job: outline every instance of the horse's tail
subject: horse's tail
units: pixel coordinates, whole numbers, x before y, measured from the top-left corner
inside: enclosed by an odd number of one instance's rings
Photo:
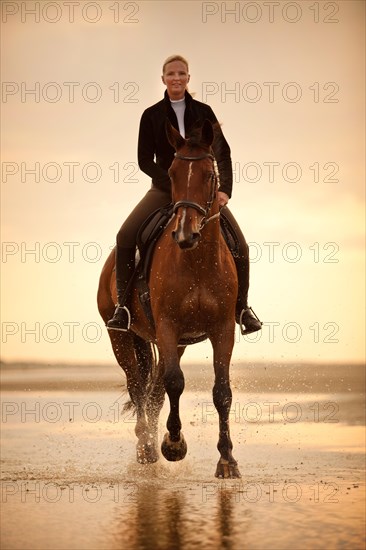
[[[145,395],[147,396],[150,390],[154,374],[156,370],[157,363],[156,350],[154,344],[146,341],[135,334],[133,335],[134,341],[134,346],[137,364],[145,390]],[[124,405],[123,412],[135,411],[136,407],[132,400],[128,400]]]

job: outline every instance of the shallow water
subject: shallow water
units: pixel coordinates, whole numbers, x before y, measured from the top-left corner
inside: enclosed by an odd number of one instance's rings
[[[247,373],[245,392],[238,381],[234,381],[231,425],[234,453],[242,473],[241,480],[217,480],[214,476],[217,459],[218,418],[213,406],[209,381],[192,372],[181,402],[183,430],[188,446],[187,457],[180,463],[167,463],[162,456],[157,464],[141,466],[135,462],[134,417],[129,413],[122,413],[122,405],[126,398],[121,391],[121,373],[100,370],[44,369],[7,369],[3,372],[2,417],[2,513],[1,548],[8,549],[177,549],[203,548],[240,550],[245,549],[364,548],[364,503],[365,495],[363,450],[364,434],[360,371],[345,369],[333,377],[337,384],[306,386],[312,375],[309,371],[285,386],[269,374],[266,385]],[[164,435],[168,406],[166,402],[161,415],[160,435]],[[91,377],[103,385],[87,384]],[[283,369],[280,379],[287,380]]]

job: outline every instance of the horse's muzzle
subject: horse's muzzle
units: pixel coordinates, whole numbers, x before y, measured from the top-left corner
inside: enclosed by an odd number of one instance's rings
[[[200,228],[200,220],[198,219],[197,212],[194,212],[193,215],[187,215],[187,209],[184,207],[181,215],[177,215],[176,224],[172,232],[172,236],[175,241],[181,249],[185,249],[187,250],[195,248],[198,244],[201,237]]]
[[[179,246],[182,249],[192,249],[196,248],[201,237],[201,233],[197,231],[198,232],[193,232],[186,235],[179,231],[173,231],[172,236],[175,241]]]

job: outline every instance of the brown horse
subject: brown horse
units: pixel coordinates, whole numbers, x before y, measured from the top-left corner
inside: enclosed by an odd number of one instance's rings
[[[219,439],[217,447],[221,455],[216,470],[216,477],[234,478],[241,477],[233,455],[229,429],[229,414],[232,398],[229,377],[229,367],[234,343],[235,325],[235,310],[238,288],[236,269],[232,256],[221,234],[217,193],[218,185],[211,148],[214,137],[213,125],[206,120],[197,137],[186,140],[167,122],[168,139],[176,151],[169,173],[171,179],[174,214],[156,245],[149,276],[151,306],[155,327],[150,324],[142,309],[136,288],[132,290],[131,325],[129,332],[109,331],[114,353],[119,364],[126,373],[128,390],[132,405],[136,409],[137,460],[142,463],[154,462],[158,459],[157,442],[158,417],[167,392],[170,402],[170,412],[167,422],[167,431],[161,446],[162,453],[168,461],[182,460],[188,450],[182,433],[179,412],[179,400],[184,388],[184,376],[179,364],[187,342],[208,338],[213,346],[215,380],[213,390],[213,400],[219,415]],[[112,251],[102,271],[98,293],[98,306],[105,323],[112,317],[116,300],[114,265],[114,251]],[[153,352],[155,344],[158,349],[158,365]]]

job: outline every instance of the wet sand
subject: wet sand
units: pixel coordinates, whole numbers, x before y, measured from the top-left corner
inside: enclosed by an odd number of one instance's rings
[[[211,398],[212,370],[210,366],[184,366],[186,388],[181,400],[183,430],[188,446],[187,458],[180,463],[167,463],[162,456],[157,464],[142,466],[135,462],[134,416],[123,412],[125,378],[117,366],[92,366],[2,365],[2,470],[1,549],[10,549],[222,549],[363,549],[365,545],[365,465],[364,368],[360,365],[270,365],[246,364],[232,366],[233,402],[231,416],[231,428],[234,450],[242,475],[240,480],[217,480],[214,475],[218,455],[217,448],[218,417]],[[164,435],[168,406],[166,402],[160,418],[160,435]]]

